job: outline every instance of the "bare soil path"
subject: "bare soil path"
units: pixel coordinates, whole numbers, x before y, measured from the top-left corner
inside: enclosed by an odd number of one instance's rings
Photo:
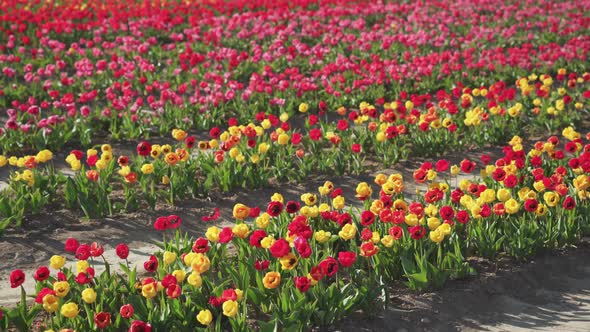
[[[576,248],[547,252],[528,262],[519,263],[502,259],[495,263],[479,260],[473,262],[480,275],[467,280],[451,281],[441,290],[435,292],[418,294],[401,289],[391,299],[392,307],[378,314],[376,318],[369,320],[353,317],[339,327],[339,331],[395,331],[399,332],[422,331],[489,331],[497,332],[546,331],[585,332],[590,330],[590,239],[586,239]]]

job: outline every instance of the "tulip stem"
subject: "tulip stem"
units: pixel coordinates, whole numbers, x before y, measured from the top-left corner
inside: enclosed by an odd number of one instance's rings
[[[170,189],[169,187],[170,193],[170,203],[173,207],[174,205],[174,192],[173,177],[174,175],[171,170],[171,174],[169,179],[169,183]]]
[[[104,256],[105,255],[101,255],[102,258],[105,265],[105,270],[109,279],[110,279],[110,267]]]
[[[26,292],[22,284],[20,285],[21,291],[21,307],[22,317],[24,318],[26,314]]]
[[[50,321],[51,329],[55,331],[56,330],[55,321],[52,317],[50,317]]]

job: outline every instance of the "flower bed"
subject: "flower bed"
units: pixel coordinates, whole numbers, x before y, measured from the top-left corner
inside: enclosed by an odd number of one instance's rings
[[[374,105],[364,102],[355,110],[340,108],[330,118],[320,106],[319,114],[310,113],[309,104],[301,103],[298,108],[302,115],[290,117],[286,112],[277,117],[260,111],[250,123],[239,125],[235,118],[229,119],[228,128],[212,127],[206,137],[199,133],[200,139],[179,128],[172,131],[175,144],[153,144],[146,141],[139,142],[134,155],[115,155],[109,143],[87,151],[73,150],[65,159],[75,174],[69,177],[52,167],[39,167],[53,158],[53,153],[43,149],[35,155],[0,157],[0,167],[8,164],[20,169],[12,173],[9,189],[0,196],[0,215],[4,217],[0,230],[12,224],[19,225],[25,215],[42,212],[44,206],[55,201],[64,201],[67,208],[80,210],[87,217],[100,217],[122,211],[134,211],[140,208],[154,208],[158,200],[173,204],[180,197],[207,195],[211,190],[227,191],[238,188],[257,188],[274,181],[302,181],[309,173],[360,174],[370,169],[369,161],[389,165],[412,156],[433,156],[453,149],[483,146],[503,141],[506,133],[521,134],[525,128],[530,131],[548,128],[553,131],[570,123],[578,123],[587,112],[584,107],[588,104],[590,74],[567,73],[563,68],[555,78],[547,75],[533,75],[518,80],[514,89],[499,81],[488,87],[454,89],[447,92],[441,90],[435,95],[412,96],[403,95],[392,101]]]
[[[327,181],[314,192],[301,193],[300,200],[287,200],[278,192],[262,207],[234,204],[232,227],[211,226],[201,237],[189,238],[178,215],[160,216],[152,225],[163,234],[160,249],[139,266],[127,260],[130,248],[123,242],[115,248],[120,261],[106,261],[103,244],[67,239],[64,250],[31,275],[17,269],[10,273],[10,287],[22,290],[20,304],[0,310],[0,328],[69,330],[156,331],[215,330],[302,330],[332,326],[353,311],[373,312],[388,302],[392,281],[402,280],[412,291],[442,287],[446,281],[474,274],[466,258],[473,255],[494,259],[501,254],[524,260],[543,250],[575,245],[589,231],[590,135],[580,132],[587,121],[590,77],[587,65],[590,20],[583,16],[589,1],[556,4],[548,1],[508,4],[496,1],[423,2],[307,1],[174,1],[89,3],[77,1],[1,2],[0,6],[0,107],[7,110],[0,133],[0,167],[8,168],[8,187],[0,193],[0,231],[19,226],[29,216],[62,206],[90,219],[138,210],[155,210],[158,204],[174,205],[190,197],[212,197],[211,193],[264,187],[272,183],[302,183],[312,174],[330,175],[334,182]],[[417,195],[404,194],[405,180],[401,174],[378,174],[372,183],[356,183],[356,196],[344,198],[337,176],[373,173],[412,157],[430,158],[412,173]],[[468,155],[456,164],[439,156],[448,151],[474,151],[505,143],[513,137],[496,160],[485,154],[477,162]],[[202,221],[216,221],[222,212],[217,208]],[[25,289],[23,282],[34,277],[35,289]],[[136,152],[121,152],[130,141]],[[529,145],[530,141],[562,133]]]
[[[411,289],[439,288],[450,278],[461,278],[474,272],[464,257],[473,254],[492,258],[501,253],[520,259],[530,257],[541,250],[571,245],[589,231],[588,202],[590,147],[586,138],[571,128],[566,128],[561,141],[555,136],[537,143],[527,153],[516,135],[503,150],[505,155],[493,162],[484,157],[479,178],[456,180],[459,173],[474,174],[476,163],[466,159],[456,166],[444,160],[424,164],[414,172],[414,181],[427,186],[414,201],[401,194],[405,182],[399,174],[378,174],[374,184],[358,183],[355,203],[347,204],[340,188],[328,181],[314,193],[302,193],[300,201],[285,201],[279,193],[274,194],[265,209],[236,204],[233,210],[236,226],[221,229],[212,225],[202,237],[190,239],[180,231],[181,219],[175,215],[159,217],[154,223],[155,228],[163,232],[162,250],[154,253],[139,272],[126,261],[128,249],[123,243],[116,250],[122,262],[104,262],[107,270],[97,275],[94,269],[104,251],[98,243],[82,244],[71,238],[65,245],[66,254],[53,256],[48,267],[40,267],[34,277],[37,281],[36,291],[28,290],[37,302],[29,309],[24,288],[22,305],[6,311],[3,323],[27,327],[42,310],[49,312],[43,323],[53,328],[132,330],[244,329],[306,329],[312,326],[329,326],[356,309],[374,310],[387,296],[389,282],[402,278]],[[10,276],[12,287],[19,287],[27,276],[15,269]],[[69,254],[77,260],[75,270],[64,266]],[[110,273],[109,264],[119,264],[124,273]]]
[[[0,66],[3,78],[0,84],[0,106],[7,109],[4,127],[0,133],[0,149],[6,153],[28,149],[60,148],[69,142],[81,142],[85,148],[96,142],[95,137],[108,135],[113,139],[136,139],[170,132],[174,128],[195,128],[207,130],[235,116],[240,123],[248,123],[261,111],[271,114],[294,113],[302,100],[314,107],[356,106],[361,100],[376,100],[406,93],[416,97],[442,89],[449,90],[462,84],[473,87],[488,86],[498,81],[511,82],[534,71],[556,74],[559,68],[581,73],[586,70],[590,38],[587,33],[589,23],[583,14],[588,5],[586,0],[564,4],[548,1],[508,4],[496,1],[474,4],[469,1],[401,4],[396,2],[372,3],[353,1],[257,1],[173,2],[88,4],[78,0],[55,3],[3,2],[0,30]]]

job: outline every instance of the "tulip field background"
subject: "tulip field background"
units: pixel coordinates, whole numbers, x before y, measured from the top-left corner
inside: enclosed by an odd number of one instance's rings
[[[590,16],[590,1],[353,1],[317,0],[99,1],[10,1],[0,1],[0,331],[482,331],[586,331],[590,329],[590,203]]]

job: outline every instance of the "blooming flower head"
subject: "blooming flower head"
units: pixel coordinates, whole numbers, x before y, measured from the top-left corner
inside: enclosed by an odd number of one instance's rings
[[[91,288],[88,288],[83,291],[82,292],[81,296],[84,302],[90,304],[94,303],[97,297],[97,295],[95,291]]]
[[[98,329],[103,329],[107,328],[110,324],[111,320],[111,316],[110,313],[104,312],[99,312],[94,315],[94,321]]]
[[[207,309],[203,309],[205,310],[200,310],[196,317],[197,321],[203,325],[210,325],[213,319],[213,317],[211,311]]]
[[[229,300],[224,302],[222,306],[223,314],[226,316],[231,318],[236,316],[238,312],[238,303],[233,300]]]
[[[23,271],[19,269],[12,271],[10,275],[10,280],[11,288],[16,288],[20,286],[24,283],[25,279],[25,275]]]
[[[265,288],[272,289],[277,288],[280,284],[281,280],[281,276],[279,272],[272,271],[267,273],[266,274],[263,279],[263,284]]]
[[[309,108],[309,104],[305,103],[301,103],[298,108],[299,112],[304,113],[306,113],[307,112]]]
[[[53,289],[58,297],[62,298],[66,296],[69,293],[70,289],[70,284],[66,281],[58,281],[53,284]]]
[[[249,217],[250,212],[250,208],[243,204],[239,203],[234,206],[233,211],[233,215],[235,219],[239,220],[243,220],[248,217]]]
[[[70,302],[65,304],[61,307],[61,315],[65,317],[70,319],[75,318],[78,314],[79,312],[78,305],[74,303]]]
[[[51,313],[56,312],[59,306],[59,299],[56,295],[52,294],[48,294],[43,297],[42,302],[43,308],[46,312]]]

